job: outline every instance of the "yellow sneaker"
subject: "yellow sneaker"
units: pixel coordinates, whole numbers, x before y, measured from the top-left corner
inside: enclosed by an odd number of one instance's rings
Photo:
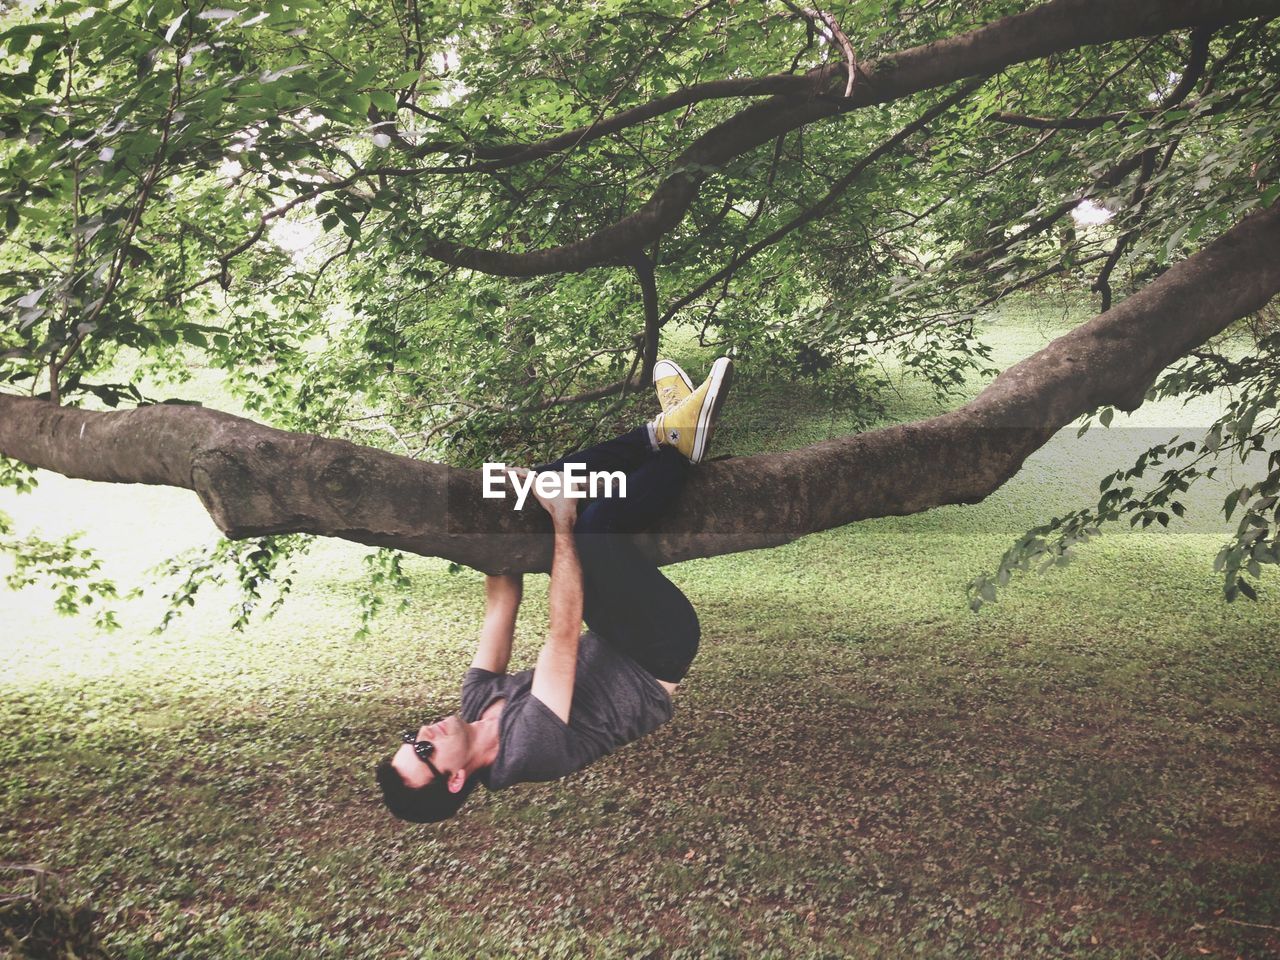
[[[693,463],[699,463],[705,456],[732,379],[732,361],[727,357],[721,357],[714,362],[708,378],[694,391],[676,406],[658,415],[653,422],[654,434],[659,444],[673,446]]]
[[[673,361],[663,359],[656,363],[653,372],[653,381],[663,414],[670,411],[693,392],[693,384],[687,374]]]

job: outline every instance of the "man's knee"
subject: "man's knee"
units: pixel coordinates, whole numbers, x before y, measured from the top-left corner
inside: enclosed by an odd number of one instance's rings
[[[692,652],[696,653],[700,640],[701,632],[699,619],[691,603],[681,593],[681,597],[684,601],[683,608],[677,616],[679,630],[686,644],[690,646]]]
[[[621,501],[601,499],[593,502],[582,511],[575,524],[575,532],[581,549],[585,537],[592,535],[605,534],[617,532],[621,529],[622,513],[620,506]]]

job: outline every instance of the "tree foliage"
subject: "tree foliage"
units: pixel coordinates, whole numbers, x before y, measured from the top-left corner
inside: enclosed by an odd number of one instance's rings
[[[157,402],[146,383],[181,383],[193,367],[217,368],[247,410],[276,425],[467,466],[496,457],[533,457],[613,426],[621,405],[644,379],[664,331],[680,328],[735,354],[748,371],[783,368],[874,412],[876,355],[892,354],[945,400],[972,375],[992,372],[973,319],[1008,296],[1056,283],[1085,292],[1103,311],[1280,194],[1275,117],[1280,116],[1280,25],[1256,14],[1065,49],[877,103],[904,51],[983,28],[1002,17],[1075,3],[870,1],[818,10],[726,0],[598,0],[569,7],[530,0],[210,3],[122,0],[44,0],[16,5],[0,18],[0,100],[3,104],[0,384],[57,403],[116,408]],[[1276,388],[1273,335],[1241,358],[1203,351],[1160,382],[1158,394],[1186,397],[1229,378],[1245,396],[1217,428],[1218,444],[1259,450],[1273,441]],[[1121,514],[1161,523],[1193,467],[1142,497],[1117,477],[1098,506],[1030,533],[973,592],[976,604],[1046,550],[1052,557]],[[1220,558],[1230,596],[1253,591],[1240,573],[1278,556],[1274,475],[1238,499],[1249,521]],[[265,580],[287,544],[221,552],[260,561]],[[1106,224],[1083,225],[1072,216],[1083,200],[1110,214]],[[750,146],[752,120],[777,135]]]

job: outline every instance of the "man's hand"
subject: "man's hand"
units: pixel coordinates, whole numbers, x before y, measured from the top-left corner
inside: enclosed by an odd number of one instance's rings
[[[571,498],[566,490],[557,488],[554,494],[546,492],[536,482],[542,478],[534,474],[532,488],[537,499],[551,517],[555,530],[553,559],[548,599],[550,618],[548,634],[537,661],[531,683],[531,695],[542,703],[564,723],[569,721],[576,675],[577,652],[583,612],[583,580],[573,529],[577,514],[577,498]],[[529,476],[527,471],[517,471],[523,486]]]
[[[535,474],[532,489],[535,497],[551,517],[554,526],[558,529],[572,527],[577,515],[577,501],[581,497],[571,498],[567,489],[562,489],[557,484],[557,492],[553,495],[544,495],[538,484],[539,476]],[[530,475],[530,470],[518,468],[513,471],[519,476],[522,482]]]

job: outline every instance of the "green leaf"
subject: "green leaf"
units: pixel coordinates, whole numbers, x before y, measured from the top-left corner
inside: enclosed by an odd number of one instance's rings
[[[46,33],[57,33],[61,28],[59,24],[46,22],[33,22],[35,23],[19,24],[0,34],[0,41],[8,41],[10,53],[16,54],[24,49],[31,38]]]
[[[1215,423],[1207,435],[1204,442],[1207,450],[1211,452],[1215,452],[1220,449],[1222,442],[1223,423]]]
[[[1241,491],[1237,490],[1228,494],[1223,503],[1223,510],[1225,519],[1230,520],[1235,508],[1241,504]]]
[[[187,9],[182,12],[177,18],[170,23],[164,35],[164,39],[166,43],[172,43],[173,39],[182,23],[184,19],[191,10]]]
[[[359,221],[353,212],[345,206],[340,205],[334,208],[333,214],[342,222],[344,231],[347,235],[353,239],[359,239],[361,229]]]

